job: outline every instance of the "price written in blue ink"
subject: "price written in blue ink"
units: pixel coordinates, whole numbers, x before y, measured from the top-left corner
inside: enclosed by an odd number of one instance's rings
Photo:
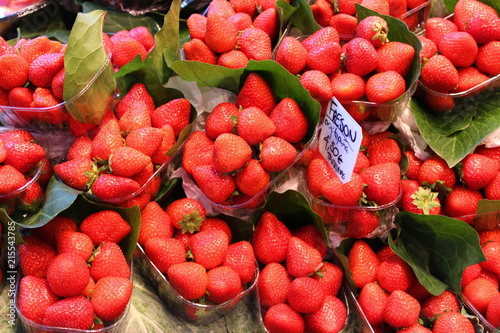
[[[326,114],[323,122],[319,139],[319,148],[321,153],[330,164],[335,171],[340,180],[344,183],[350,181],[362,140],[362,131],[361,127],[348,113],[341,105],[336,98],[333,98],[328,105]]]

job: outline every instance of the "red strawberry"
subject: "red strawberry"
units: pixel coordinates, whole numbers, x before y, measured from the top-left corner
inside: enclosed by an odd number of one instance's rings
[[[300,313],[313,313],[319,310],[323,304],[325,297],[325,292],[318,281],[308,276],[304,276],[302,277],[298,277],[293,280],[289,287],[287,295],[287,302],[294,310]]]
[[[208,284],[208,276],[205,267],[195,262],[185,262],[172,265],[168,270],[167,274],[169,281],[174,289],[183,297],[188,300],[195,300],[204,296],[206,292]]]
[[[73,231],[69,230],[65,230],[58,233],[56,240],[56,247],[58,253],[73,252],[79,254],[87,262],[92,254],[94,247],[93,243],[89,236],[81,232]]]
[[[282,39],[276,51],[275,60],[291,73],[295,75],[299,74],[307,65],[307,56],[308,52],[302,44],[298,39],[292,36],[287,36]]]
[[[367,154],[371,165],[375,165],[377,164],[391,162],[395,163],[399,163],[401,158],[401,150],[396,140],[390,138],[386,138],[372,144],[368,146],[367,150]]]
[[[355,35],[358,23],[356,17],[343,12],[342,8],[339,13],[331,17],[329,21],[329,25],[337,30],[340,36],[351,36]],[[343,1],[339,1],[339,9],[341,5],[343,3],[351,2],[350,0]],[[351,3],[354,4],[354,2]]]
[[[328,246],[316,226],[312,224],[307,224],[296,229],[292,231],[292,236],[296,237],[302,240],[314,248],[318,250],[323,258],[326,256]]]
[[[350,101],[359,100],[365,95],[365,82],[361,76],[355,74],[349,73],[344,73],[337,75],[331,80],[331,84],[333,91],[333,96],[340,100]]]
[[[376,254],[364,240],[356,240],[349,251],[347,258],[349,261],[349,265],[352,275],[353,280],[357,288],[361,289],[366,284],[370,282],[375,282],[377,278],[377,273],[380,262]]]
[[[154,110],[151,116],[152,125],[159,128],[167,124],[171,125],[174,130],[175,136],[178,137],[181,131],[188,125],[190,121],[191,105],[188,99],[183,98],[179,98],[170,101],[162,105]]]
[[[428,319],[432,320],[436,319],[440,315],[446,312],[460,312],[460,305],[457,296],[449,290],[445,290],[439,295],[434,296],[434,294],[425,300],[421,307],[421,316]]]
[[[257,290],[258,288],[260,302],[263,307],[269,308],[273,305],[286,302],[286,298],[288,293],[289,287],[292,281],[292,278],[287,271],[286,268],[279,263],[273,262],[268,264],[261,270],[257,284]]]
[[[384,103],[395,99],[403,95],[406,90],[406,84],[404,79],[398,72],[391,70],[386,71],[382,72],[372,75],[367,81],[366,86],[366,96],[368,101],[378,103]]]
[[[467,24],[471,18],[474,12],[489,12],[493,14],[497,14],[496,13],[495,9],[488,5],[479,1],[475,0],[459,0],[456,4],[454,10],[453,22],[454,22],[460,31],[466,31],[467,27]]]
[[[384,313],[384,321],[395,328],[407,327],[412,325],[418,321],[421,308],[420,303],[414,298],[412,296],[401,290],[396,290],[389,295],[386,303],[386,307]]]
[[[459,81],[457,86],[454,92],[462,92],[474,88],[479,85],[488,80],[490,80],[488,76],[481,72],[475,67],[470,66],[465,68],[459,68],[458,71],[459,77]]]
[[[360,37],[356,37],[344,45],[345,65],[348,72],[361,76],[364,76],[375,70],[378,64],[378,59],[377,52],[371,43],[366,39]]]
[[[72,252],[65,252],[57,255],[50,263],[47,269],[47,281],[52,291],[57,295],[64,297],[70,297],[79,295],[85,288],[89,282],[90,274],[86,261],[79,254]]]
[[[339,206],[357,206],[362,195],[363,191],[363,182],[361,178],[357,173],[353,173],[350,180],[344,184],[335,173],[328,181],[326,181],[321,188],[321,193],[328,201],[334,205]]]
[[[153,163],[161,165],[170,160],[170,155],[168,154],[171,148],[175,145],[176,141],[174,130],[171,125],[166,124],[160,128],[163,134],[163,138],[161,143],[157,150],[151,157]]]
[[[164,135],[163,130],[153,127],[144,127],[133,130],[127,135],[126,140],[126,145],[146,155],[151,157],[158,149],[162,143]]]
[[[420,185],[432,185],[438,181],[442,181],[444,186],[452,189],[455,185],[456,181],[456,177],[454,171],[449,167],[444,159],[437,155],[430,156],[430,158],[423,162],[419,169],[418,174],[418,181]]]
[[[195,199],[189,198],[181,198],[174,201],[168,205],[165,211],[169,215],[171,222],[175,228],[180,229],[184,231],[188,231],[192,233],[200,230],[200,227],[206,217],[206,212],[204,206],[200,202]]]
[[[500,171],[495,178],[487,185],[485,186],[484,191],[485,198],[489,200],[500,200]]]
[[[437,53],[437,46],[435,42],[428,38],[423,36],[418,36],[418,38],[422,44],[422,48],[420,54],[420,60],[422,64],[427,60]]]
[[[59,99],[52,93],[51,89],[47,88],[37,87],[33,93],[33,102],[32,106],[36,108],[50,108],[43,112],[35,112],[31,113],[34,119],[40,120],[46,123],[58,125],[62,123],[67,120],[68,114],[62,106],[56,106],[63,101]]]
[[[297,278],[300,277],[307,276],[317,271],[320,267],[322,263],[322,257],[320,252],[299,238],[292,236],[289,240],[286,255],[286,266],[288,271],[292,276]]]
[[[356,36],[361,37],[371,42],[372,45],[376,48],[380,47],[389,41],[388,36],[389,29],[386,21],[382,17],[376,16],[368,16],[360,21],[356,29]]]
[[[95,250],[94,258],[90,265],[90,276],[96,281],[107,276],[114,276],[129,279],[131,273],[130,268],[124,255],[120,247],[116,243],[110,242],[104,242]]]
[[[242,51],[238,50],[231,50],[231,51],[221,54],[217,60],[217,65],[218,65],[234,69],[243,68],[248,64],[249,60],[248,58]]]
[[[29,72],[29,63],[21,56],[17,54],[5,54],[0,56],[0,87],[7,90],[10,90],[16,87],[20,87],[24,85],[28,80]]]
[[[189,61],[197,61],[215,65],[218,62],[216,53],[203,41],[195,38],[183,44],[182,48],[183,50],[185,59]]]
[[[353,172],[358,173],[362,171],[363,169],[367,168],[370,164],[370,162],[367,156],[361,151],[359,151],[357,156],[355,165],[353,171]]]
[[[46,308],[43,320],[43,325],[51,327],[56,327],[87,330],[92,327],[94,320],[94,310],[92,305],[88,299],[81,295],[78,296],[70,297],[60,300]]]
[[[92,141],[88,136],[84,135],[75,138],[71,144],[66,155],[66,160],[70,160],[78,158],[84,158],[91,159]]]
[[[458,83],[458,71],[449,59],[442,55],[433,55],[423,66],[421,72],[421,82],[428,88],[440,92],[445,93],[455,89]]]
[[[156,201],[149,201],[146,205],[141,212],[141,225],[140,232],[138,238],[138,243],[143,246],[149,238],[156,237],[163,237],[168,238],[172,237],[174,232],[174,228],[169,215],[162,209]]]
[[[480,266],[485,269],[497,274],[500,272],[500,263],[498,254],[500,250],[500,242],[496,241],[490,241],[482,245],[482,249],[483,253],[486,258],[486,261],[480,263]]]
[[[151,158],[133,147],[124,146],[116,149],[109,159],[109,166],[111,171],[114,175],[126,177],[131,177],[136,174],[143,170],[147,165],[151,163]]]
[[[193,173],[192,175],[198,186],[207,197],[208,198],[215,203],[220,204],[225,203],[235,190],[236,188],[236,184],[234,178],[231,174],[225,174],[219,171],[212,165],[203,165],[201,166],[197,166],[193,169]]]
[[[28,236],[24,237],[24,243],[19,244],[18,248],[19,254],[19,262],[23,275],[26,276],[30,275],[42,278],[46,278],[47,273],[47,269],[52,260],[56,257],[56,251],[52,246],[32,236]]]
[[[305,89],[308,90],[312,97],[317,100],[321,102],[330,100],[333,96],[333,91],[330,82],[330,80],[326,74],[318,70],[306,70],[300,77],[300,82]]]
[[[279,137],[272,136],[264,140],[260,153],[261,162],[264,169],[270,172],[279,172],[283,170],[292,164],[295,159],[297,155],[297,150],[287,141]]]
[[[264,10],[259,14],[257,15],[253,21],[253,27],[258,28],[262,30],[267,33],[272,41],[276,40],[278,36],[280,27],[280,22],[278,12],[276,8],[269,8]]]
[[[207,274],[208,278],[207,293],[207,299],[217,304],[220,304],[235,298],[242,290],[242,286],[240,278],[237,272],[228,266],[218,266],[220,267],[215,267],[209,270]]]
[[[500,295],[498,295],[493,298],[490,301],[487,308],[486,313],[486,319],[493,327],[497,327],[500,326]]]
[[[264,324],[266,328],[269,332],[282,332],[297,333],[304,332],[305,328],[305,323],[303,318],[301,314],[291,308],[288,304],[284,303],[279,303],[269,308],[264,317]]]
[[[252,17],[256,14],[257,10],[256,5],[257,5],[255,1],[249,0],[230,0],[229,2],[237,13],[245,13]]]
[[[281,262],[285,260],[287,255],[288,243],[291,237],[291,233],[283,222],[278,219],[272,212],[264,212],[256,224],[254,233],[251,240],[251,243],[254,249],[255,255],[258,261],[264,264],[267,264],[273,262]]]
[[[200,166],[212,164],[213,156],[213,142],[207,135],[208,131],[205,132],[198,130],[190,134],[186,141],[184,145],[182,157],[182,166],[188,174],[192,174],[193,170],[196,166]]]
[[[206,135],[210,138],[214,140],[222,133],[233,133],[234,131],[235,121],[239,113],[238,107],[232,103],[224,102],[226,103],[221,103],[214,107],[211,113],[207,117],[205,124],[205,129]]]
[[[229,21],[234,24],[235,28],[240,32],[252,27],[252,17],[246,13],[238,12],[228,18],[228,22]]]
[[[334,176],[334,172],[332,168],[325,159],[321,156],[312,160],[308,165],[306,171],[306,179],[308,190],[313,196],[317,197],[321,194],[321,190],[324,183],[325,183]]]
[[[250,196],[254,196],[258,194],[262,191],[269,185],[270,181],[270,174],[264,169],[259,161],[255,159],[251,159],[243,168],[236,172],[234,179],[237,187],[239,191]]]
[[[400,329],[399,331],[406,333],[432,333],[432,331],[428,328],[424,326],[417,322],[417,323],[414,324],[406,328]]]
[[[280,137],[293,144],[301,142],[306,136],[308,129],[308,121],[298,103],[288,97],[281,100],[272,111],[269,116],[276,126],[275,136]]]
[[[374,232],[379,225],[380,220],[378,215],[373,211],[362,209],[357,209],[352,212],[352,217],[348,220],[346,229],[345,236],[348,237],[360,238],[367,237],[373,232]]]
[[[108,159],[110,154],[114,152],[117,148],[124,145],[124,141],[121,135],[121,131],[117,119],[112,116],[108,119],[100,123],[99,129],[96,135],[93,139],[92,144],[92,158],[100,162]]]
[[[398,164],[392,162],[388,162],[370,166],[359,173],[367,187],[364,190],[367,200],[376,202],[379,205],[387,204],[395,201],[398,197],[400,193],[400,169]]]
[[[426,20],[425,26],[426,30],[425,37],[433,41],[438,46],[440,42],[445,35],[449,33],[458,31],[458,27],[450,20],[445,19],[441,17],[433,17]]]
[[[45,149],[40,145],[36,143],[28,141],[4,141],[4,144],[7,154],[3,163],[10,165],[14,167],[20,172],[24,174],[28,173],[30,171],[45,157],[46,153]]]
[[[110,37],[112,44],[113,50],[111,59],[113,64],[117,67],[120,68],[127,64],[133,59],[138,56],[143,62],[147,55],[147,51],[145,48],[140,42],[133,38],[128,36],[118,36],[118,38],[116,34]]]
[[[134,193],[140,189],[140,185],[135,181],[127,177],[123,177],[110,174],[101,174],[94,182],[91,187],[92,194],[98,198],[104,200],[118,200],[130,195]]]
[[[28,178],[28,185],[21,194],[18,199],[19,200],[18,204],[20,209],[33,212],[38,210],[43,200],[44,196],[44,191],[38,181],[31,181],[30,183],[31,178]]]
[[[474,327],[470,321],[466,316],[461,313],[457,312],[446,312],[439,316],[434,324],[432,332],[434,333],[457,332],[472,333],[475,331]]]
[[[58,41],[51,41],[48,37],[44,36],[40,36],[35,38],[26,40],[21,46],[19,51],[20,55],[24,57],[30,63],[39,56],[43,54],[61,52],[62,44]]]
[[[474,154],[469,154],[463,159],[462,164],[463,180],[468,187],[474,190],[478,190],[484,187],[494,179],[497,175],[500,166],[499,162],[488,157],[480,154],[476,154],[472,153]]]
[[[493,41],[481,46],[479,49],[475,62],[476,67],[481,71],[491,76],[495,76],[500,74],[500,59],[499,55],[500,45],[500,41]]]
[[[314,18],[319,25],[324,26],[328,26],[329,21],[334,15],[334,13],[332,5],[330,2],[323,0],[318,0],[320,1],[315,1],[311,6],[311,10],[314,17]]]
[[[415,49],[410,45],[402,42],[392,41],[385,44],[378,48],[377,47],[378,63],[376,70],[378,72],[382,72],[392,70],[398,72],[401,76],[405,76],[409,73],[415,54]]]
[[[54,77],[63,68],[64,64],[64,54],[60,53],[47,53],[38,57],[31,62],[29,68],[29,81],[33,84],[38,87],[50,88]]]
[[[323,45],[317,46],[312,47],[308,52],[307,61],[307,67],[313,70],[318,70],[326,74],[330,74],[336,72],[340,67],[342,50],[340,44],[332,42]]]
[[[467,285],[472,281],[479,277],[482,269],[479,263],[477,263],[466,267],[463,272],[462,275],[461,287],[463,288]]]
[[[215,229],[223,231],[228,237],[229,242],[231,242],[232,238],[232,233],[228,223],[224,220],[220,218],[212,217],[207,217],[203,223],[200,228],[200,231],[210,229]]]
[[[495,11],[488,11],[477,11],[473,12],[465,27],[465,31],[469,33],[475,40],[479,45],[486,44],[491,41],[497,40],[500,35],[500,20],[498,16]]]
[[[250,59],[258,61],[263,60],[267,60],[271,59],[272,49],[271,43],[271,39],[268,34],[264,31],[258,28],[249,28],[244,31],[238,35],[237,40],[237,47]]]
[[[359,3],[363,6],[375,11],[383,15],[390,15],[389,2],[388,0],[364,0]]]
[[[252,281],[254,277],[255,273],[255,258],[253,248],[251,244],[247,241],[240,241],[229,245],[226,255],[222,265],[230,267],[237,272],[240,278],[242,286]]]
[[[226,233],[220,230],[214,229],[210,229],[201,231],[193,235],[190,240],[189,246],[196,262],[203,266],[208,270],[220,265],[224,260],[226,256],[229,244],[229,240]]]
[[[33,99],[33,94],[32,90],[26,87],[15,87],[8,92],[7,100],[2,103],[2,105],[9,105],[15,107],[20,107],[27,108],[32,107]],[[30,112],[27,112],[22,115],[22,118],[29,122],[31,115]]]
[[[406,0],[389,0],[389,8],[390,16],[391,16],[399,18],[404,15],[407,11],[407,4]],[[413,31],[413,28],[409,30]]]
[[[215,0],[210,2],[209,7],[208,5],[206,16],[217,15],[227,18],[235,13],[235,12],[229,1],[225,0]]]
[[[316,46],[324,45],[331,42],[340,44],[340,39],[339,34],[335,28],[331,27],[324,27],[305,38],[302,42],[302,45],[309,51]]]
[[[246,78],[237,97],[236,105],[245,108],[253,106],[259,108],[267,114],[270,114],[277,103],[275,94],[271,87],[262,76],[252,71]]]
[[[252,154],[252,150],[248,143],[242,137],[229,133],[223,133],[217,137],[214,143],[213,150],[213,163],[216,170],[220,172],[227,173],[235,171],[244,166],[250,159]]]
[[[423,214],[427,215],[432,214],[439,214],[441,209],[440,208],[440,202],[437,192],[432,192],[430,188],[419,187],[418,181],[414,180],[402,180],[401,183],[403,192],[400,203],[401,206],[404,210],[419,214]]]
[[[131,297],[133,286],[130,279],[119,277],[113,277],[105,277],[97,281],[91,301],[93,307],[96,315],[100,319],[107,322],[115,320],[125,311]]]
[[[0,194],[8,194],[17,190],[26,185],[27,181],[22,173],[21,173],[16,169],[10,165],[0,165]]]
[[[90,158],[76,158],[55,165],[53,169],[55,174],[62,182],[71,187],[78,190],[82,191],[86,191],[91,185],[93,179],[96,175],[97,177],[96,170],[94,166],[95,165]]]
[[[248,107],[241,110],[238,115],[238,119],[236,128],[239,136],[245,140],[250,146],[256,145],[263,142],[265,139],[274,134],[276,127],[274,123],[265,112],[256,107]],[[217,143],[219,139],[217,138],[214,144],[214,154],[216,151]]]
[[[123,97],[118,103],[115,110],[116,117],[120,118],[135,105],[141,105],[136,103],[142,103],[145,107],[151,113],[155,108],[153,99],[152,98],[147,90],[146,86],[142,83],[135,83],[130,89]]]
[[[389,294],[378,283],[374,282],[367,282],[362,288],[357,299],[358,302],[369,324],[375,327],[384,324],[384,312]]]
[[[456,185],[450,192],[445,200],[443,205],[444,211],[447,216],[454,217],[459,217],[476,214],[477,207],[479,200],[483,199],[482,194],[477,190],[473,190],[469,188],[460,185]],[[470,220],[466,220],[470,223],[473,222]]]
[[[326,295],[323,304],[319,310],[305,317],[305,322],[307,331],[316,332],[339,332],[346,326],[347,312],[346,305],[338,298],[330,295]]]
[[[377,275],[377,280],[381,286],[383,288],[390,293],[394,292],[396,290],[400,290],[407,291],[410,287],[414,281],[415,277],[414,273],[410,266],[401,258],[395,254],[380,263]]]
[[[64,230],[69,230],[76,231],[78,227],[76,223],[73,219],[66,217],[60,216],[56,216],[46,224],[40,227],[31,230],[32,235],[49,244],[55,247],[56,245],[56,240],[58,233]]]
[[[337,265],[333,264],[329,262],[323,262],[321,269],[312,277],[319,281],[325,291],[325,295],[336,296],[341,288],[344,275],[344,273],[341,267]]]
[[[498,294],[498,286],[491,280],[487,278],[483,277],[479,277],[466,285],[463,289],[463,296],[477,309],[480,314],[485,314],[489,301]]]
[[[46,308],[55,303],[59,300],[59,296],[53,293],[48,284],[46,279],[30,275],[21,278],[19,285],[19,293],[17,301],[17,307],[24,317],[38,324],[42,324],[44,315]]]
[[[0,40],[0,55],[6,54],[9,53],[13,54],[17,52],[15,48],[7,43],[3,37],[1,37]]]
[[[187,18],[186,22],[189,33],[191,39],[200,39],[200,40],[204,41],[205,36],[206,26],[207,17],[198,13],[193,13]]]
[[[452,32],[445,35],[438,44],[438,52],[449,59],[455,67],[466,67],[471,66],[474,62],[478,53],[478,46],[474,39],[469,33],[460,31],[458,32]]]
[[[205,36],[205,42],[208,47],[215,52],[219,53],[223,53],[231,50],[235,48],[238,35],[238,31],[235,26],[232,22],[228,21],[228,19],[218,15],[208,15],[207,18]]]
[[[98,245],[102,242],[110,242],[119,243],[130,233],[131,227],[128,223],[118,212],[110,210],[101,210],[87,216],[82,222],[80,226],[80,230],[91,238],[94,245]]]

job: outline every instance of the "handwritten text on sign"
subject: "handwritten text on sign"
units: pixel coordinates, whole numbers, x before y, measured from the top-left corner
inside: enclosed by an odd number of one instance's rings
[[[360,126],[348,113],[341,105],[335,97],[328,105],[320,134],[319,147],[321,153],[330,164],[342,182],[345,183],[350,180],[355,164],[361,143],[362,139],[362,130]]]

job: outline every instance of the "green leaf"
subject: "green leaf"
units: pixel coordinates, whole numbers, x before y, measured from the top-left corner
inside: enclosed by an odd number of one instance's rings
[[[395,221],[397,228],[392,230],[388,239],[389,244],[393,251],[408,263],[412,268],[421,284],[433,295],[440,295],[448,286],[456,293],[461,294],[461,282],[463,270],[469,266],[486,260],[481,249],[477,232],[467,223],[447,217],[438,215],[421,215],[403,211],[398,214]]]
[[[156,41],[160,46],[158,49],[159,54],[163,51],[166,64],[169,65],[174,61],[179,59],[180,41],[179,42],[180,34],[180,25],[179,21],[180,13],[180,0],[173,0],[170,9],[166,15],[164,19],[164,24],[162,28],[161,32],[159,32]]]
[[[311,34],[321,29],[321,27],[314,18],[310,5],[304,0],[298,0],[298,6],[294,6],[290,3],[283,0],[279,0],[276,5],[283,10],[284,22],[290,22],[292,26],[298,29],[303,33],[307,35]]]
[[[422,48],[422,44],[416,35],[408,30],[408,26],[402,21],[393,17],[379,14],[375,11],[371,10],[356,3],[356,9],[358,22],[369,16],[378,16],[383,18],[387,23],[389,29],[388,36],[389,41],[395,41],[405,43],[410,45],[415,49],[415,53],[410,71],[405,78],[407,90],[408,88],[416,84],[418,78],[419,78],[421,69],[420,54]]]
[[[111,205],[96,203],[89,200],[83,195],[78,195],[74,203],[63,212],[60,213],[75,220],[78,225],[88,216],[99,211],[106,210],[110,210],[118,212],[122,217],[131,227],[131,231],[119,245],[128,261],[132,257],[136,247],[141,225],[141,213],[138,205],[130,208],[124,208],[116,207]]]
[[[250,220],[254,226],[258,221],[264,212],[271,212],[291,230],[293,230],[305,225],[314,224],[322,236],[326,243],[330,246],[329,239],[322,220],[320,216],[314,212],[310,206],[308,201],[302,193],[292,190],[288,190],[282,193],[275,192],[271,192],[266,198],[264,206],[254,211],[250,217]]]
[[[410,103],[410,106],[414,113],[417,125],[422,136],[432,150],[444,159],[451,168],[459,162],[479,144],[481,143],[486,136],[495,131],[500,123],[500,89],[490,94],[488,98],[480,103],[476,106],[475,115],[470,123],[466,128],[456,131],[449,135],[442,135],[440,128],[446,125],[436,117],[431,116],[413,97]]]
[[[71,31],[65,55],[64,64],[65,69],[64,96],[67,111],[77,120],[86,123],[98,124],[101,120],[109,105],[113,100],[116,87],[115,75],[108,56],[105,51],[102,40],[102,25],[106,13],[102,11],[95,11],[85,14],[79,12]]]
[[[147,27],[152,34],[156,33],[160,28],[158,24],[155,20],[148,16],[142,15],[137,16],[133,16],[127,13],[109,10],[108,9],[106,17],[104,21],[103,31],[107,33],[115,33],[122,30],[129,30],[138,26],[143,26]],[[97,10],[101,10],[105,11],[106,8],[97,4],[93,2],[84,2],[82,5],[82,13],[88,13]]]

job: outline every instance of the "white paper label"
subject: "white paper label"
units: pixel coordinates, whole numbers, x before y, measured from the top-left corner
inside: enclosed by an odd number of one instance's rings
[[[355,165],[362,139],[362,128],[349,114],[338,101],[335,97],[329,102],[322,126],[319,139],[319,150],[335,171],[338,176],[343,183],[347,183],[350,179]]]

